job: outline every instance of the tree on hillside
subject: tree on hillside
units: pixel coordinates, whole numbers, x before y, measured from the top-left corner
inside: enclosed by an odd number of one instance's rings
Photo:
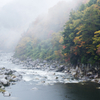
[[[98,43],[96,40],[98,35],[94,35],[94,33],[98,33],[96,31],[100,30],[100,5],[99,7],[98,3],[100,0],[96,1],[98,0],[91,0],[87,3],[89,4],[84,4],[80,7],[78,11],[73,11],[71,12],[69,21],[66,23],[64,31],[62,32],[63,36],[64,39],[63,44],[65,47],[63,50],[63,54],[65,55],[65,60],[70,62],[75,65],[79,64],[77,63],[89,64],[87,63],[94,64],[96,63],[99,62],[98,57],[99,57],[96,52],[96,48],[97,49],[94,44],[95,43],[99,44],[99,40]],[[99,47],[98,50],[97,52],[99,52]]]

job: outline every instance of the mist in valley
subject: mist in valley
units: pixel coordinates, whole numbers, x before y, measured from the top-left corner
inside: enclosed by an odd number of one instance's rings
[[[1,0],[0,3],[0,50],[7,51],[14,51],[15,48],[18,42],[23,35],[23,34],[27,32],[28,30],[37,19],[42,20],[36,25],[39,25],[34,27],[38,29],[33,29],[32,27],[32,31],[35,30],[38,30],[39,27],[41,27],[41,22],[43,27],[44,26],[43,23],[44,21],[46,25],[47,24],[52,20],[49,20],[51,17],[56,19],[52,19],[58,21],[57,16],[64,16],[59,13],[57,13],[60,10],[58,6],[58,10],[51,8],[55,5],[60,1],[61,2],[61,0],[30,0],[26,1],[28,0]],[[67,6],[61,6],[63,7],[63,11],[65,10],[69,11],[68,12],[67,16],[65,13],[66,18],[65,21],[69,20],[68,19],[68,17],[67,17],[71,10],[77,8],[77,6],[81,4],[81,0],[63,0],[62,2],[66,2],[65,5],[67,5]],[[47,28],[47,29],[51,29],[49,28],[53,26],[49,24]],[[64,22],[61,22],[63,23],[59,25],[63,25],[60,27],[63,28]],[[57,24],[60,24],[58,23],[54,26],[57,27]],[[58,14],[59,15],[54,14],[56,13]],[[56,31],[56,27],[54,30]],[[68,6],[69,6],[70,7],[66,7]],[[34,32],[35,35],[35,31]],[[38,36],[40,36],[39,34]],[[60,3],[59,4],[60,6]],[[48,13],[50,14],[47,14]],[[46,34],[46,31],[45,32]]]

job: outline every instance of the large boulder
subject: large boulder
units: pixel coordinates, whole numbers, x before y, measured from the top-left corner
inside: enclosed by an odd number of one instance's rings
[[[57,67],[59,68],[55,71],[58,72],[62,72],[64,69],[64,65],[60,65],[60,67]]]
[[[10,84],[11,83],[7,80],[3,78],[4,79],[0,79],[0,81],[3,85],[4,86],[9,86]]]
[[[98,71],[98,76],[100,79],[100,68]]]
[[[4,91],[6,92],[3,92],[3,96],[6,97],[12,96],[11,95],[8,91]]]
[[[12,70],[8,69],[6,70],[5,71],[5,75],[10,75],[14,72]]]

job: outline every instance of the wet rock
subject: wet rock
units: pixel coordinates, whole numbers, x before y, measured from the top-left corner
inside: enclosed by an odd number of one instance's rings
[[[58,79],[58,77],[55,78]]]
[[[58,72],[62,72],[64,69],[64,67],[60,67],[55,71]]]
[[[7,75],[3,75],[5,74],[1,75],[0,74],[0,79],[4,79],[2,78],[7,79]]]
[[[8,97],[12,95],[7,91],[5,92],[3,92],[3,96],[6,97]]]
[[[64,65],[60,65],[60,69],[61,68],[63,67],[64,69]]]
[[[2,85],[1,89],[5,89],[4,85],[3,87]]]
[[[98,81],[99,85],[100,83],[100,78]]]
[[[39,66],[44,66],[44,63],[40,63]]]
[[[88,72],[87,75],[88,76],[93,75],[93,73],[92,72]]]
[[[13,75],[17,77],[23,78],[22,77],[22,75],[17,72],[16,72],[11,75]]]
[[[42,67],[38,66],[35,68],[39,69]]]
[[[5,75],[10,75],[14,72],[11,70],[6,70],[5,73]]]
[[[92,72],[94,74],[98,73],[97,72],[96,68],[91,68],[91,70],[90,68],[88,72]]]
[[[54,70],[55,69],[55,65],[50,65],[50,70]]]
[[[52,74],[55,75],[55,73]]]
[[[84,76],[80,79],[86,81],[90,79],[86,76]]]
[[[72,71],[71,73],[74,77],[76,75],[76,71]]]
[[[93,79],[94,77],[93,73],[92,75],[89,76],[90,79]]]
[[[9,86],[10,84],[8,80],[4,79],[0,79],[0,82],[5,86]]]
[[[17,83],[13,82],[10,84],[14,85]]]
[[[2,87],[2,83],[0,81],[0,87]]]
[[[45,81],[42,81],[40,82],[45,83]]]
[[[21,80],[17,77],[13,78],[8,81],[12,82],[16,82]]]
[[[91,82],[96,82],[96,80],[94,79],[92,79]]]
[[[37,90],[39,89],[35,87],[33,88],[31,89],[33,90]]]
[[[100,87],[96,87],[96,89],[100,89]]]
[[[95,76],[94,74],[94,79],[97,78],[98,78],[98,74],[96,74]]]
[[[47,63],[47,61],[45,60],[43,60],[43,63]]]
[[[98,71],[98,76],[100,79],[100,68]]]
[[[11,95],[9,94],[11,93],[5,92],[4,88],[5,89],[4,85],[5,86],[9,86],[11,82],[16,82],[21,80],[22,79],[22,75],[21,75],[17,72],[14,70],[4,68],[0,68],[0,75],[1,73],[0,78],[0,91],[4,93],[2,94],[7,97]]]

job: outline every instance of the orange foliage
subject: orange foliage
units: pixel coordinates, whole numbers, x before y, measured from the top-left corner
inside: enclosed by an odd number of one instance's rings
[[[86,52],[88,54],[91,52]]]
[[[76,52],[73,54],[77,55],[77,52]]]
[[[99,45],[97,52],[95,53],[100,54],[100,47]]]
[[[63,46],[63,49],[67,48],[65,47],[67,46]]]
[[[64,62],[67,62],[71,59],[69,58],[64,60],[66,61]]]
[[[85,41],[82,41],[78,47],[82,47],[85,43]]]
[[[77,46],[73,48],[75,48],[76,51],[78,48]]]

